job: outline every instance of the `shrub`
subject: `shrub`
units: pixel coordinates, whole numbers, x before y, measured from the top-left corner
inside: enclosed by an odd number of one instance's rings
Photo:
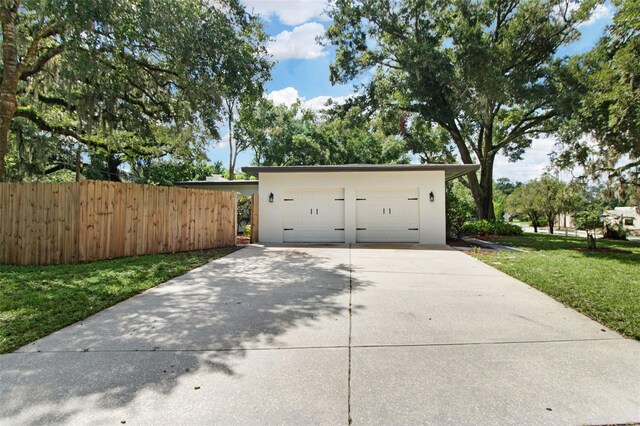
[[[488,235],[522,235],[523,231],[519,226],[502,221],[495,221],[481,220],[477,221],[464,223],[463,232],[466,235],[477,235],[481,236]]]
[[[623,223],[605,223],[604,229],[603,238],[607,239],[620,240],[627,240],[627,232],[622,224]]]
[[[248,224],[244,226],[243,230],[244,232],[244,236],[249,237],[251,236],[251,226],[252,225]]]

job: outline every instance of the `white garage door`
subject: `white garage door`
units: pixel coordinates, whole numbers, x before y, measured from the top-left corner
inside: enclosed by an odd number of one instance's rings
[[[386,189],[360,190],[356,192],[356,242],[419,242],[419,191],[417,187],[410,189]]]
[[[345,238],[344,223],[344,189],[298,189],[285,191],[284,199],[283,242],[344,242]]]

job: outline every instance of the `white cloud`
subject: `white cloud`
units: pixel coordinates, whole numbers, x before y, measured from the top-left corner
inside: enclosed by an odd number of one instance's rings
[[[268,46],[268,51],[276,60],[280,60],[293,58],[302,59],[313,59],[327,55],[329,53],[315,39],[324,33],[324,26],[316,22],[311,22],[296,27],[291,31],[283,31],[275,36],[270,42]]]
[[[323,12],[328,3],[323,0],[243,0],[249,11],[259,14],[266,19],[270,19],[274,14],[282,23],[293,26],[301,24],[313,18],[320,19],[327,19]]]
[[[351,95],[347,95],[345,96],[334,97],[328,96],[320,96],[307,100],[303,102],[303,106],[314,111],[320,111],[326,109],[327,100],[331,100],[334,104],[343,104]]]
[[[595,6],[589,19],[579,24],[578,28],[586,27],[605,19],[611,19],[614,12],[613,8],[610,4],[604,3]],[[563,10],[567,10],[567,15],[570,16],[580,7],[580,2],[571,2],[567,4],[557,5],[553,7],[556,14],[556,18],[560,19]]]
[[[291,106],[296,100],[300,98],[299,93],[294,87],[288,87],[283,89],[273,91],[266,95],[266,98],[271,100],[277,105],[282,105]]]
[[[601,20],[606,19],[610,19],[613,15],[613,11],[612,7],[606,4],[598,4],[594,9],[590,18],[586,21],[580,24],[579,27],[589,26]]]
[[[219,140],[217,140],[215,144],[215,148],[220,149],[228,149],[229,145],[228,141],[229,135],[229,133],[227,129],[223,135],[222,134]]]
[[[350,95],[333,97],[329,96],[318,96],[308,100],[299,94],[298,90],[292,87],[287,87],[283,89],[270,92],[265,97],[271,100],[278,105],[283,105],[290,106],[299,99],[303,108],[310,109],[314,111],[320,111],[326,108],[326,104],[329,99],[338,104],[344,103],[350,96]]]
[[[547,137],[534,140],[531,147],[524,153],[523,160],[514,163],[510,163],[506,157],[500,154],[497,155],[494,166],[494,178],[506,177],[513,181],[519,181],[524,182],[538,178],[546,171],[545,169],[550,165],[549,154],[553,151],[556,140],[552,137]]]

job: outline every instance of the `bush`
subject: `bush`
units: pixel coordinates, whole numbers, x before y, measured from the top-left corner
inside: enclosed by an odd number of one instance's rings
[[[627,240],[627,232],[624,227],[621,223],[606,223],[604,229],[603,238],[607,239],[620,240]]]
[[[522,235],[523,231],[519,226],[502,221],[495,221],[481,220],[477,221],[464,223],[463,232],[466,235],[477,235],[481,236],[488,235]]]
[[[248,224],[244,226],[243,230],[244,232],[244,236],[249,237],[251,236],[251,226],[252,225]]]

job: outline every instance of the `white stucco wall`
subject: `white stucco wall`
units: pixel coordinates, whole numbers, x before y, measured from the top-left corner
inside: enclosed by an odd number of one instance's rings
[[[259,242],[270,243],[278,243],[283,242],[284,192],[287,190],[309,188],[344,188],[345,200],[345,243],[356,243],[356,190],[368,189],[419,188],[420,244],[444,244],[446,240],[445,220],[445,171],[385,171],[383,172],[325,172],[261,173],[259,179],[259,196],[260,200],[259,219]],[[434,192],[434,202],[429,201],[429,192]],[[268,201],[270,192],[274,194],[274,203]]]

